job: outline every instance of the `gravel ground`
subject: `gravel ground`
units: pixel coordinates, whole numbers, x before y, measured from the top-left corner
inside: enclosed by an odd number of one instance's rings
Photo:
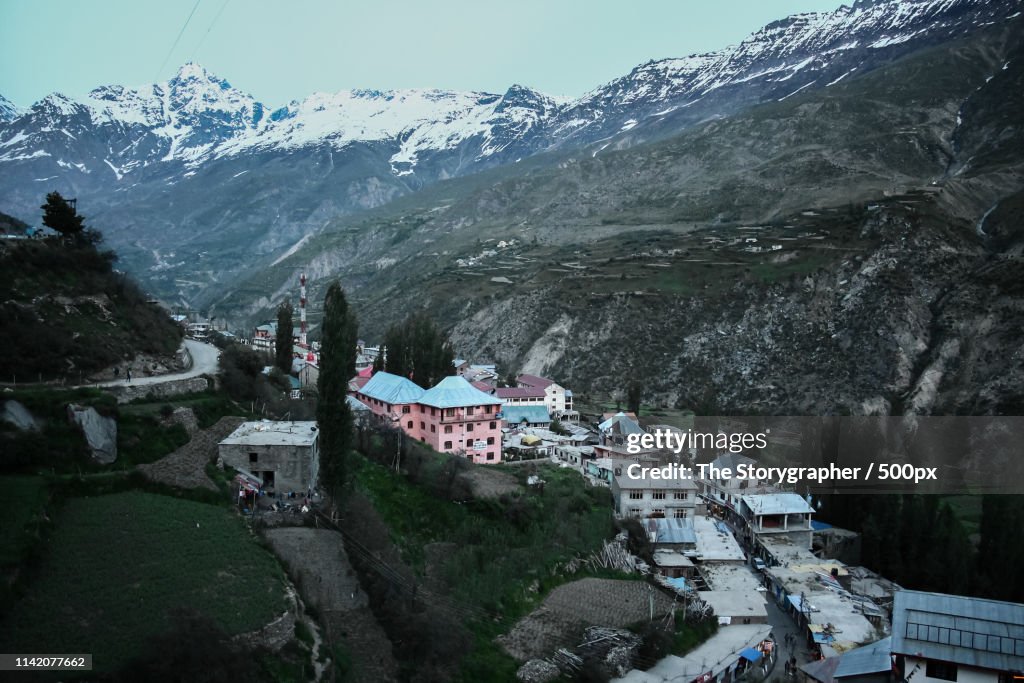
[[[206,474],[205,465],[217,458],[218,443],[224,439],[245,420],[240,417],[223,417],[215,425],[196,433],[188,443],[165,457],[153,463],[139,465],[138,470],[151,480],[181,488],[204,488],[215,491],[216,487]]]
[[[545,599],[540,607],[517,623],[509,633],[499,637],[498,641],[510,655],[521,661],[548,656],[555,648],[575,646],[586,626],[626,626],[650,617],[651,599],[653,595],[655,616],[664,615],[671,609],[672,600],[662,592],[641,581],[587,578],[557,587]]]

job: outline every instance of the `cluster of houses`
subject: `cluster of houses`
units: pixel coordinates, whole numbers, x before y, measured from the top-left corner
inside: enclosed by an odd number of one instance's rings
[[[801,647],[814,653],[816,659],[791,671],[803,683],[921,683],[957,681],[961,683],[1007,683],[1024,680],[1024,605],[905,590],[856,563],[856,534],[817,521],[811,499],[761,480],[714,476],[716,472],[753,472],[754,459],[738,453],[718,454],[705,477],[656,478],[652,472],[667,465],[691,464],[695,453],[636,448],[637,437],[652,429],[671,430],[667,425],[642,425],[635,415],[626,412],[606,413],[595,426],[581,423],[568,390],[551,379],[525,374],[516,378],[515,387],[499,387],[495,366],[455,361],[455,372],[428,389],[395,374],[371,371],[378,349],[359,347],[359,371],[349,384],[349,404],[364,416],[392,426],[438,451],[458,454],[485,465],[540,457],[576,471],[593,485],[610,487],[616,517],[637,519],[652,548],[652,571],[658,583],[687,601],[712,608],[722,629],[704,647],[732,652],[710,665],[704,654],[692,661],[696,677],[707,683],[730,680],[739,666],[771,651],[769,608],[788,614],[796,625]],[[311,422],[249,422],[220,443],[220,460],[240,471],[239,490],[245,496],[267,488],[285,493],[316,488],[318,461],[316,424]],[[306,349],[294,368],[302,384],[316,384],[317,353]]]

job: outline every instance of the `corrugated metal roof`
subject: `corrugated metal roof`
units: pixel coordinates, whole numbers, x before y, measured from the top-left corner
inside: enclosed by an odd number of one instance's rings
[[[551,422],[547,409],[543,406],[519,406],[505,405],[502,409],[502,419],[510,424],[518,424],[525,421],[530,424],[542,424]]]
[[[676,544],[696,544],[696,535],[691,520],[687,518],[649,518],[644,521],[647,530],[655,543]]]
[[[474,387],[462,377],[456,376],[450,376],[445,378],[432,388],[423,393],[417,401],[421,404],[439,408],[448,408],[484,405],[501,405],[503,401]]]
[[[636,434],[641,434],[645,432],[639,424],[624,413],[619,412],[598,425],[599,429],[603,431],[612,431],[623,435]]]
[[[384,372],[378,372],[358,390],[363,394],[389,404],[408,404],[417,402],[424,393],[423,389],[407,378]]]
[[[839,657],[839,663],[833,674],[834,678],[841,678],[889,671],[892,667],[891,656],[891,637],[887,637],[874,643],[847,652]]]
[[[784,492],[770,494],[748,495],[741,496],[743,501],[755,515],[789,514],[804,513],[813,513],[814,509],[809,505],[805,499],[796,493]]]
[[[737,469],[740,464],[752,465],[756,462],[749,457],[736,453],[726,453],[717,457],[712,463],[715,468],[720,469],[729,468],[735,476]]]
[[[896,654],[912,655],[1001,671],[1024,671],[1024,604],[934,593],[901,590],[894,593],[892,649]]]
[[[528,374],[522,374],[517,377],[517,383],[532,387],[543,389],[550,385],[555,383],[553,380],[539,376]]]
[[[353,412],[359,412],[368,411],[371,409],[360,401],[351,396],[346,396],[346,400],[350,407]]]

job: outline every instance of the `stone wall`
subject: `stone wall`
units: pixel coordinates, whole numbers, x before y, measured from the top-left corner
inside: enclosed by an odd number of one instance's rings
[[[114,394],[118,403],[126,403],[137,399],[149,397],[164,398],[178,395],[205,391],[211,388],[210,382],[205,376],[196,377],[151,384],[126,384],[103,387],[104,390]]]

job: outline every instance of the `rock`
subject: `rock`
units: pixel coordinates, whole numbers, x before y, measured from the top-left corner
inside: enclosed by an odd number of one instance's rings
[[[189,436],[193,435],[198,431],[199,427],[197,418],[193,410],[188,407],[177,407],[173,412],[168,419],[168,424],[179,424],[184,427]]]
[[[548,661],[539,659],[534,659],[526,662],[516,673],[517,680],[527,683],[547,683],[555,680],[560,676],[560,672],[557,666]]]
[[[69,420],[81,427],[91,451],[91,458],[101,464],[111,464],[117,459],[117,421],[113,418],[101,416],[94,408],[72,404],[67,407]]]
[[[9,400],[4,402],[2,415],[0,413],[0,418],[21,430],[32,431],[39,431],[40,427],[33,415],[21,404],[17,401]]]

